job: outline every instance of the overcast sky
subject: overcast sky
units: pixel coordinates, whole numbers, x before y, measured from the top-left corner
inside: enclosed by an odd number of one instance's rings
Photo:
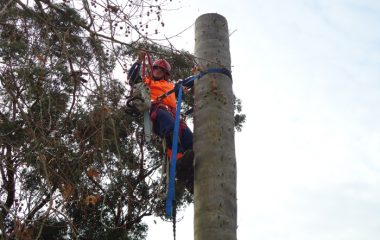
[[[248,118],[242,132],[236,134],[236,153],[238,169],[238,239],[287,240],[378,240],[380,236],[380,0],[261,0],[209,1],[191,0],[180,2],[181,8],[166,15],[165,35],[170,36],[191,25],[200,14],[215,12],[227,17],[231,34],[230,42],[235,93],[243,102],[243,110]],[[177,226],[177,239],[193,240],[193,210],[191,205],[184,213],[179,214],[185,218]],[[150,228],[148,239],[172,239],[171,223],[154,224],[149,220]],[[195,29],[191,28],[172,41],[177,48],[193,52]]]

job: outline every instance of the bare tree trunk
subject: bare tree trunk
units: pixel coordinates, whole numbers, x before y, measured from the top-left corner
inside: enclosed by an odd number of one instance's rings
[[[195,208],[194,229],[195,240],[236,240],[237,216],[236,191],[236,164],[234,140],[234,120],[232,79],[222,73],[212,73],[204,76],[195,82],[194,140],[195,166],[195,178],[194,201]],[[202,71],[211,68],[225,68],[230,69],[229,35],[227,21],[223,16],[216,14],[204,14],[197,19],[195,25],[195,54]]]

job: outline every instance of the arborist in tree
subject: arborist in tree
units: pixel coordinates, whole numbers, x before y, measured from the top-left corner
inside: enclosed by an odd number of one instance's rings
[[[177,91],[161,99],[158,98],[177,86],[169,80],[171,68],[170,64],[164,59],[159,59],[153,62],[151,74],[142,79],[140,71],[142,62],[145,61],[145,51],[140,51],[137,60],[132,66],[128,72],[128,81],[131,86],[142,81],[150,88],[151,101],[150,116],[153,123],[153,132],[165,140],[168,147],[167,152],[169,157],[171,156],[171,152],[176,109],[176,96]],[[177,179],[182,182],[189,191],[193,193],[194,170],[193,169],[193,135],[191,131],[183,120],[181,119],[179,131],[179,139],[176,171],[177,169]],[[184,86],[188,88],[192,86]]]

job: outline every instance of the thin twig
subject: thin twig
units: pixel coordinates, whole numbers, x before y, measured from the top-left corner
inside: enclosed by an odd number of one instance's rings
[[[0,12],[0,18],[4,13],[5,15],[5,11],[6,12],[8,7],[11,3],[15,1],[16,0],[9,0],[5,5],[1,11]]]

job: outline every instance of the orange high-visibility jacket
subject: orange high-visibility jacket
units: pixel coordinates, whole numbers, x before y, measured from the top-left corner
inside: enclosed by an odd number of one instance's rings
[[[155,102],[159,96],[166,93],[174,88],[174,84],[165,80],[159,80],[155,81],[149,77],[145,77],[144,81],[150,89],[151,95],[151,100]],[[176,108],[176,97],[174,92],[162,100],[162,103],[172,108]]]
[[[145,83],[150,87],[151,95],[151,99],[153,102],[157,101],[157,98],[163,94],[173,89],[175,86],[174,84],[169,82],[165,80],[161,80],[155,81],[148,76],[144,80]],[[170,107],[174,109],[176,108],[176,97],[174,91],[173,93],[166,97],[162,100],[162,104],[163,104]],[[167,150],[167,154],[169,158],[170,160],[172,156],[172,150],[170,145]],[[181,159],[183,155],[182,153],[178,152],[176,157],[177,161]]]

